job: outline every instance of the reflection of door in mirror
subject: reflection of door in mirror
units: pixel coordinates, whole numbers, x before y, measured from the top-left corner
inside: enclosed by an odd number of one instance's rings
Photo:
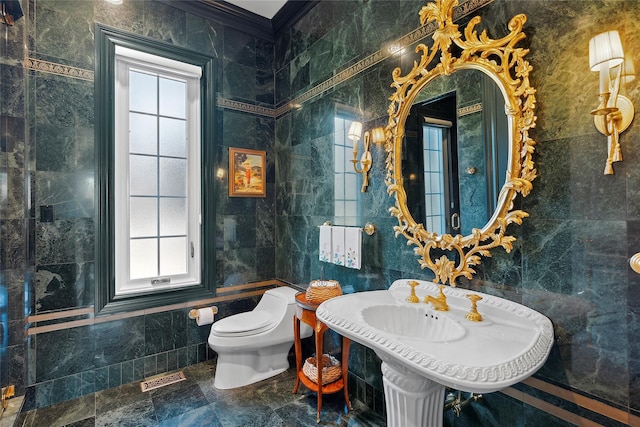
[[[462,70],[450,76],[440,78],[421,92],[421,102],[414,104],[405,123],[405,137],[403,149],[402,170],[409,211],[416,222],[424,224],[426,230],[438,233],[469,235],[474,228],[482,228],[494,212],[499,192],[503,185],[507,172],[509,138],[507,117],[504,111],[504,97],[498,86],[484,73],[473,70]]]
[[[359,202],[361,195],[360,189],[362,184],[362,179],[361,175],[356,173],[352,162],[354,146],[354,142],[347,138],[348,130],[353,120],[345,116],[335,115],[334,121],[334,224],[347,225],[356,225],[360,212],[360,204]],[[362,141],[360,141],[360,152],[362,149]]]
[[[455,93],[450,93],[439,98],[414,106],[409,117],[405,123],[405,141],[403,165],[403,174],[408,200],[416,201],[409,206],[414,219],[423,222],[427,230],[441,234],[458,234],[460,229],[460,213],[457,150],[456,101]]]

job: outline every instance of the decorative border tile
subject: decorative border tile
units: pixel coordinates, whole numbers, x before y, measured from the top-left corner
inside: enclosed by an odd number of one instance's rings
[[[217,107],[225,109],[239,111],[272,118],[277,118],[287,113],[293,109],[299,108],[302,104],[319,95],[356,76],[394,54],[395,50],[389,46],[408,46],[425,38],[434,32],[436,25],[434,22],[416,29],[380,50],[359,61],[293,99],[293,100],[275,108],[266,107],[219,97],[215,100]],[[94,71],[64,65],[25,56],[25,68],[37,71],[90,81],[94,80]],[[454,20],[457,20],[491,3],[494,0],[468,0],[456,8],[454,12]],[[469,114],[480,110],[475,110],[464,113]]]
[[[479,112],[483,110],[483,104],[481,103],[477,103],[475,104],[459,108],[458,111],[458,116],[460,117],[474,113]]]
[[[233,110],[245,112],[269,117],[275,117],[275,110],[272,108],[261,106],[254,105],[233,100],[226,99],[218,96],[216,103],[217,107]]]
[[[295,98],[291,101],[281,106],[276,108],[275,116],[278,117],[286,113],[293,108],[297,108],[305,102],[334,87],[350,79],[398,52],[396,47],[394,50],[393,46],[408,46],[425,38],[434,32],[437,27],[437,23],[433,22],[416,29],[392,43],[388,44],[386,48],[379,50],[314,87]],[[494,0],[469,0],[454,9],[454,21],[474,12],[492,2]]]
[[[24,68],[41,72],[90,81],[94,81],[94,71],[65,65],[42,60],[30,57],[25,57]]]

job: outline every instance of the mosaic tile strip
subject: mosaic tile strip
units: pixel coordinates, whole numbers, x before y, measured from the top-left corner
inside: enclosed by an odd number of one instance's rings
[[[482,111],[483,107],[483,103],[477,103],[475,104],[459,108],[458,111],[458,116],[460,117],[474,113]]]
[[[90,81],[94,81],[94,73],[93,71],[51,62],[29,57],[25,57],[25,61],[24,68],[41,72]]]
[[[350,79],[393,55],[395,51],[392,47],[386,47],[370,55],[336,74],[330,78],[298,96],[293,100],[274,109],[219,97],[217,98],[216,105],[220,108],[244,112],[272,118],[277,118],[328,90],[332,89],[338,85]],[[93,71],[41,60],[35,58],[25,57],[25,68],[32,70],[74,78],[91,81],[95,80]],[[388,46],[408,46],[421,40],[433,33],[436,28],[437,24],[433,22],[414,30]],[[459,19],[493,2],[493,0],[468,0],[456,8],[454,12],[454,20]],[[468,114],[476,111],[470,111],[465,114]]]
[[[272,108],[261,106],[254,105],[241,102],[218,97],[216,103],[218,107],[233,110],[239,111],[270,117],[275,117],[275,110]]]
[[[277,108],[275,114],[278,117],[286,113],[291,109],[300,106],[305,102],[338,85],[344,82],[393,55],[397,50],[397,46],[408,46],[421,40],[434,32],[437,27],[435,21],[416,29],[392,43],[386,48],[381,49],[323,82],[300,95],[292,101]],[[454,10],[454,21],[459,19],[485,6],[494,0],[468,0]]]

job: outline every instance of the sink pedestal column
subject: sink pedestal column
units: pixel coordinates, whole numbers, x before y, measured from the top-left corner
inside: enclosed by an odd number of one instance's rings
[[[424,426],[435,427],[443,427],[443,411],[445,386],[425,378],[390,361],[383,359],[381,367],[382,371],[385,396],[388,427],[420,427]]]

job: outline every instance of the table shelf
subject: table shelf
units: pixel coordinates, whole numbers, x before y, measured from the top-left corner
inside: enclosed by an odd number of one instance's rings
[[[323,394],[331,394],[343,391],[347,410],[352,409],[348,394],[348,386],[347,382],[348,374],[348,364],[350,341],[347,337],[342,337],[342,350],[341,367],[342,373],[341,377],[335,381],[320,387],[319,385],[322,381],[322,360],[324,341],[324,333],[328,330],[327,326],[316,318],[315,311],[319,305],[310,303],[306,299],[305,292],[301,292],[296,295],[297,312],[293,319],[294,323],[294,342],[296,358],[296,369],[297,375],[293,391],[294,395],[297,391],[301,382],[310,390],[317,393],[317,421],[319,424],[321,418],[322,398]],[[318,383],[314,382],[306,376],[302,369],[302,352],[300,334],[300,322],[307,324],[313,328],[314,334],[316,357],[318,361]]]

